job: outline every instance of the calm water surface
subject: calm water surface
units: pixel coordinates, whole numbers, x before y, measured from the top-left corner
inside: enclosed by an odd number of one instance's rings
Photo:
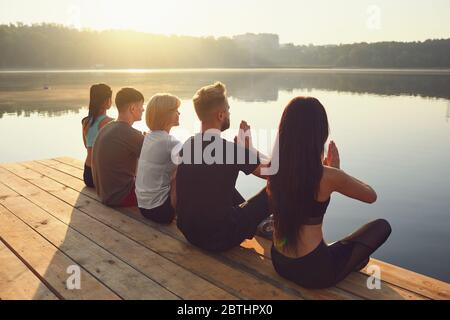
[[[227,83],[230,97],[232,128],[237,128],[240,120],[245,119],[251,124],[254,136],[258,138],[276,130],[283,108],[292,97],[300,95],[315,96],[321,100],[328,112],[331,129],[331,138],[336,141],[341,154],[342,169],[371,184],[378,193],[378,201],[372,205],[362,204],[338,195],[334,195],[324,222],[326,240],[332,243],[372,219],[385,218],[392,224],[393,232],[387,243],[375,253],[373,257],[450,282],[450,74],[399,74],[395,73],[381,74],[358,72],[345,73],[284,70],[207,70],[161,71],[106,72],[66,72],[0,73],[0,162],[12,162],[66,156],[84,159],[85,153],[81,138],[80,121],[87,113],[90,84],[101,82],[109,83],[116,93],[120,87],[132,86],[142,91],[147,100],[156,92],[168,92],[178,95],[182,100],[180,127],[172,133],[182,140],[199,130],[199,123],[194,113],[191,98],[198,88],[217,80]],[[251,196],[265,185],[256,177],[239,176],[238,188],[245,197]],[[137,129],[147,130],[144,122],[134,124]],[[261,149],[268,152],[271,143],[261,143]],[[112,108],[109,113],[115,117],[118,113]],[[233,136],[236,130],[232,129],[227,135]]]

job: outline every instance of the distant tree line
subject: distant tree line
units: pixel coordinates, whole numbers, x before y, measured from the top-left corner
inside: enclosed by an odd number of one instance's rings
[[[26,25],[19,23],[0,26],[0,69],[81,68],[223,68],[268,67],[323,67],[346,68],[450,68],[450,39],[427,40],[423,42],[395,42],[363,43],[319,46],[309,45],[280,44],[278,36],[271,34],[248,34],[227,38],[176,36],[168,36],[130,31],[105,31],[79,30],[53,24],[42,24]]]

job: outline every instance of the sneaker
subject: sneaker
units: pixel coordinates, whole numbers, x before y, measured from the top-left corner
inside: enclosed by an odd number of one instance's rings
[[[256,235],[267,239],[270,240],[274,239],[273,238],[274,224],[273,215],[270,216],[264,220],[258,225]]]

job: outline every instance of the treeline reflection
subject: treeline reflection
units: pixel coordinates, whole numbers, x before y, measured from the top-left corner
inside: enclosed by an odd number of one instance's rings
[[[115,72],[51,73],[0,73],[0,118],[5,114],[15,114],[19,116],[26,116],[35,112],[48,116],[58,116],[71,112],[77,112],[88,104],[89,86],[94,83],[104,82],[112,86],[114,90],[127,86],[132,86],[142,91],[147,98],[158,92],[170,92],[177,95],[183,99],[190,99],[198,88],[215,81],[222,81],[228,86],[229,97],[246,102],[261,102],[278,101],[279,91],[308,90],[320,90],[392,96],[402,95],[450,99],[450,75],[422,74],[415,73],[409,74],[356,73],[277,71],[241,71],[226,70],[222,71],[191,71],[169,72]]]

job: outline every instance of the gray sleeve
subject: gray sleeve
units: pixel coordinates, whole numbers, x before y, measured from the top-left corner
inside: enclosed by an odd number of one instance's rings
[[[170,135],[167,141],[167,151],[169,155],[169,158],[172,154],[172,151],[175,150],[176,147],[180,145],[181,142],[174,137]]]

